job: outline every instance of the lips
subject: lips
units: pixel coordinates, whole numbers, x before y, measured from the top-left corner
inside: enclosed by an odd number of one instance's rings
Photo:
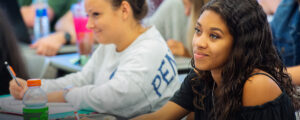
[[[103,31],[98,29],[93,29],[95,30],[91,30],[95,33],[99,33]]]
[[[208,56],[208,54],[202,53],[194,53],[194,58],[196,59],[200,59],[204,58]]]
[[[94,33],[100,33],[102,31],[97,30],[99,31],[94,31]]]

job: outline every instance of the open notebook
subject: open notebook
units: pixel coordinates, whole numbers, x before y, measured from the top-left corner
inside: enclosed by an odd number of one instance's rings
[[[12,96],[8,96],[4,97],[1,96],[0,99],[0,113],[8,113],[12,114],[21,115],[23,114],[23,108],[24,106],[21,100],[15,100]],[[71,104],[67,103],[47,103],[47,104],[49,108],[49,115],[54,114],[69,112],[73,112],[79,110],[71,106]]]

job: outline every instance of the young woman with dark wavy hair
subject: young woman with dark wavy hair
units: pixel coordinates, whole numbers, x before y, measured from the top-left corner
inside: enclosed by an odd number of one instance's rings
[[[136,118],[137,119],[179,119],[191,112],[195,112],[195,119],[208,120],[279,120],[295,120],[295,109],[299,109],[300,101],[299,96],[283,64],[272,43],[272,37],[269,25],[265,14],[262,9],[258,4],[256,0],[211,0],[202,10],[201,15],[196,24],[193,42],[193,51],[194,55],[191,63],[194,69],[186,78],[181,87],[166,105],[156,112]]]

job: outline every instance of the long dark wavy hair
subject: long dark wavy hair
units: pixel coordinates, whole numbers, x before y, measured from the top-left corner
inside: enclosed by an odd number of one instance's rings
[[[0,85],[1,91],[0,89],[0,94],[8,94],[9,92],[9,88],[8,90],[9,85],[9,81],[12,79],[6,68],[5,64],[4,66],[4,61],[7,61],[13,68],[18,77],[20,77],[24,79],[28,79],[28,75],[26,67],[24,63],[21,55],[19,49],[16,36],[14,32],[10,23],[7,18],[7,15],[1,7],[0,10],[0,58],[0,77],[1,75],[0,81]]]
[[[242,105],[242,98],[243,88],[246,81],[250,76],[254,69],[259,69],[264,71],[274,77],[279,84],[281,88],[283,88],[292,101],[294,108],[298,110],[300,107],[300,94],[296,91],[296,87],[292,84],[291,77],[287,74],[286,69],[272,42],[272,35],[269,24],[267,20],[266,15],[261,7],[257,2],[257,0],[212,0],[202,8],[200,15],[206,10],[211,10],[219,14],[225,22],[234,40],[232,51],[227,62],[224,66],[221,74],[222,78],[221,84],[216,92],[215,98],[214,111],[210,111],[210,119],[224,120],[235,119],[236,114],[240,112]],[[214,82],[212,77],[210,71],[202,71],[196,68],[194,63],[194,59],[192,59],[191,64],[198,71],[198,76],[191,82],[193,89],[200,85],[204,85],[204,91],[208,91],[211,90]]]

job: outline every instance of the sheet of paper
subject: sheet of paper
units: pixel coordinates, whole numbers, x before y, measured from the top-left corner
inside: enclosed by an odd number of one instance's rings
[[[22,113],[24,112],[22,111],[24,106],[21,100],[16,100],[11,96],[7,97],[0,98],[0,111],[11,113],[23,114]],[[67,103],[47,103],[47,104],[49,107],[49,114],[53,114],[60,113],[76,111],[79,109],[75,109],[71,104]]]

